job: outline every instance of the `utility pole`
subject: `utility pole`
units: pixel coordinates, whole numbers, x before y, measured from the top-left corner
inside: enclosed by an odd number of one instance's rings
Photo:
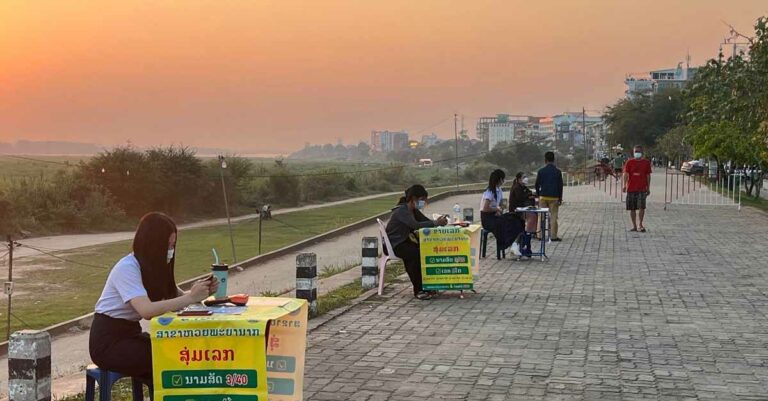
[[[220,171],[220,175],[226,213],[228,225],[230,239],[234,263],[238,262],[237,261],[235,246],[228,205],[228,199],[226,191],[225,182],[223,172],[227,167],[227,164],[224,157],[220,155],[219,158],[221,168]]]
[[[583,106],[582,111],[582,129],[584,137],[585,157],[585,174],[587,174],[588,168],[588,146],[587,135],[586,124],[585,113],[585,109]]]
[[[8,269],[8,281],[5,286],[5,290],[8,296],[7,309],[7,334],[6,339],[10,341],[11,329],[11,307],[13,284],[12,277],[13,261],[13,257],[14,243],[12,239],[11,235],[7,235],[8,246],[9,250]]]
[[[458,150],[459,142],[458,140],[457,121],[458,116],[455,112],[454,117],[454,121],[455,143],[455,152],[456,174],[456,188],[458,191],[459,185],[459,173]]]

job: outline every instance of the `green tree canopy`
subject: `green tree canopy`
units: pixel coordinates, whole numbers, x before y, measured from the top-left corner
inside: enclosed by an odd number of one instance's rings
[[[651,95],[637,95],[631,98],[620,99],[615,105],[609,107],[604,117],[611,128],[608,139],[611,144],[621,144],[625,147],[630,147],[638,144],[650,149],[656,144],[657,140],[678,123],[680,114],[683,109],[683,103],[680,90],[676,88],[670,88]]]

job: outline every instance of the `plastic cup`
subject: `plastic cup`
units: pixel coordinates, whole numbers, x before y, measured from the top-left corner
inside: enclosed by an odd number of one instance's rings
[[[223,299],[227,297],[227,290],[228,272],[229,268],[227,264],[212,264],[212,272],[213,276],[217,279],[218,283],[218,288],[214,296],[217,299]]]

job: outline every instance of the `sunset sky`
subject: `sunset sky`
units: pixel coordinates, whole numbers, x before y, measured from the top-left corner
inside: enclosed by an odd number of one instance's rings
[[[729,33],[722,19],[749,33],[756,18],[768,14],[767,0],[541,0],[537,1],[359,0],[272,1],[250,0],[100,0],[0,0],[0,142],[22,139],[80,141],[111,145],[130,141],[141,146],[179,144],[269,153],[291,151],[310,143],[367,141],[372,129],[406,130],[420,134],[440,122],[433,130],[442,136],[453,136],[452,113],[464,114],[473,137],[475,117],[503,113],[545,115],[570,110],[601,109],[623,95],[625,74],[675,66],[690,51],[693,65],[715,56],[722,38]]]

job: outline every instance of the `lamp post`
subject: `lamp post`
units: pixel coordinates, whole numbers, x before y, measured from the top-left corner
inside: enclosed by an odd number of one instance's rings
[[[238,262],[237,261],[236,253],[233,234],[228,204],[228,199],[225,185],[224,174],[224,170],[228,167],[224,156],[219,155],[218,157],[220,164],[220,174],[226,214],[230,239],[234,263]]]

